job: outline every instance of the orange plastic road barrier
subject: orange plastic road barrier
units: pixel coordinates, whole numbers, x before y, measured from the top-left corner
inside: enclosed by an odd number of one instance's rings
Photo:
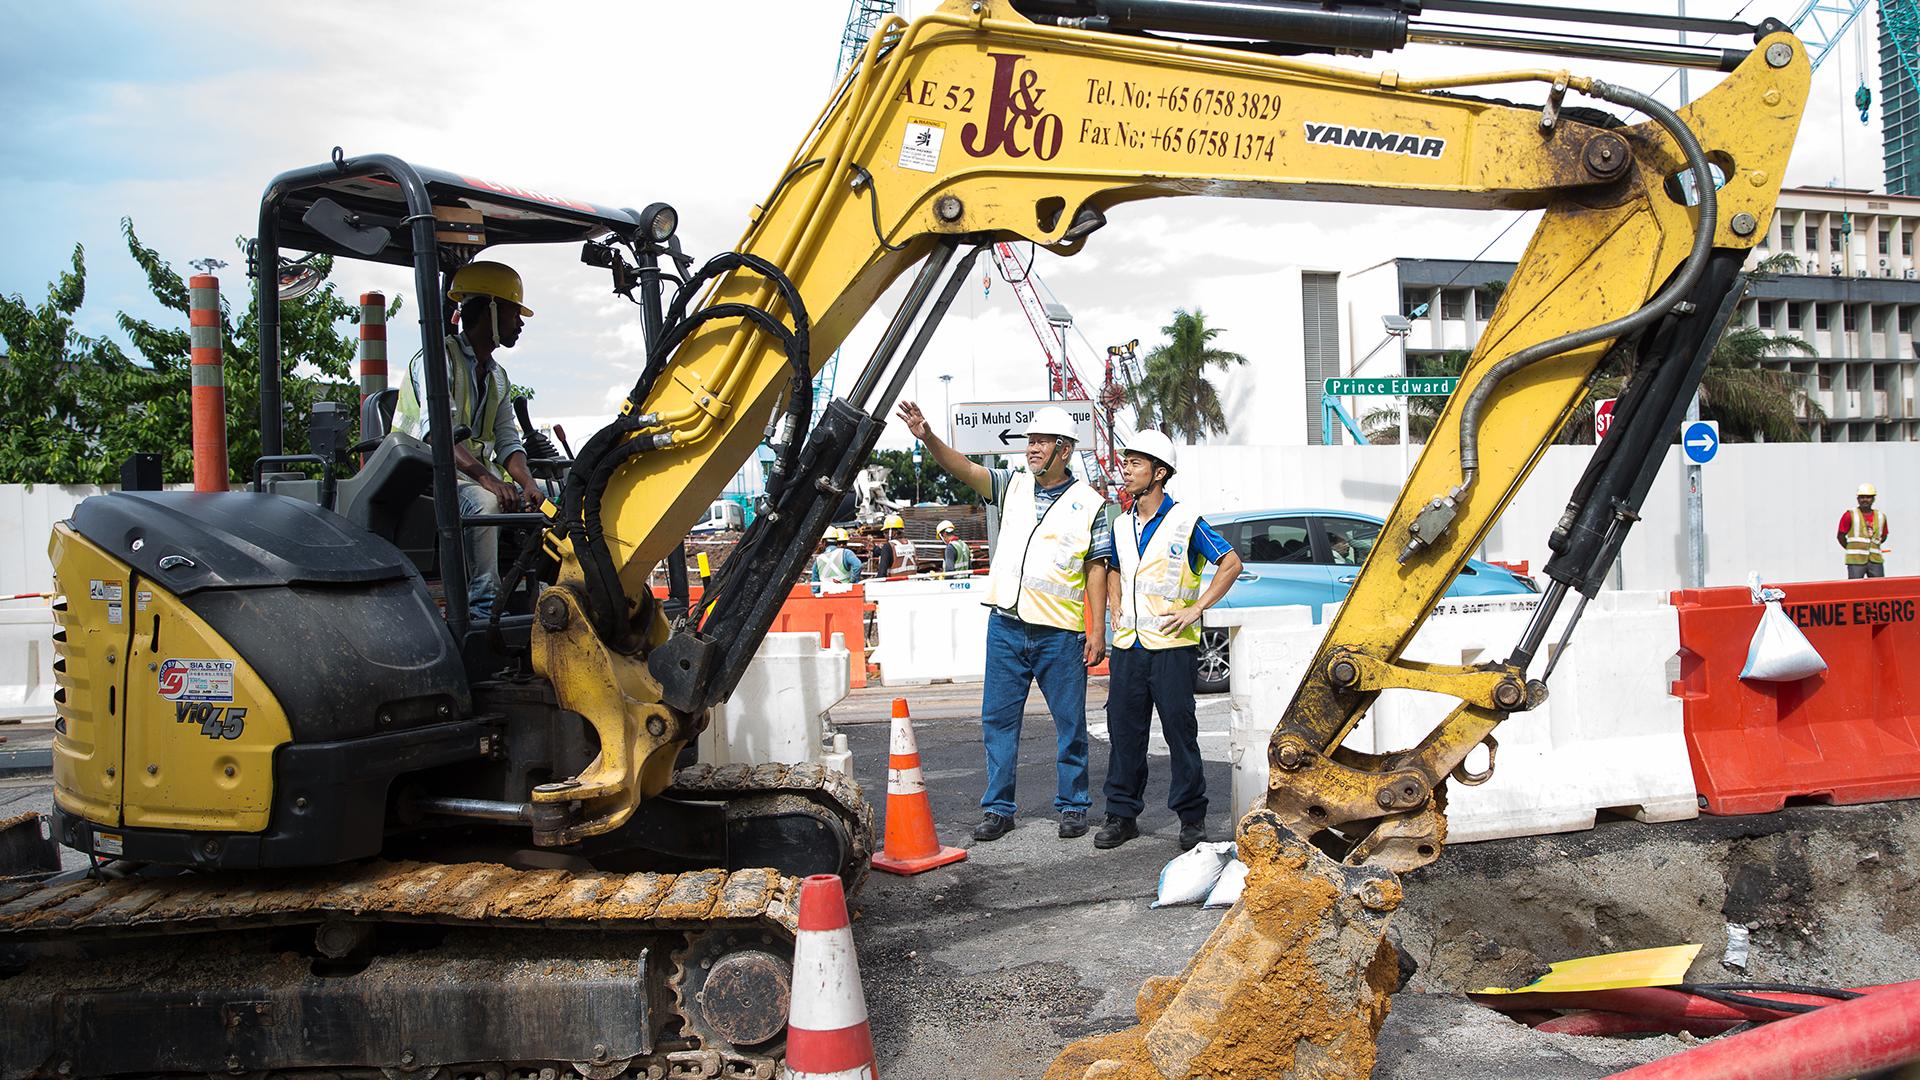
[[[884,851],[872,857],[873,868],[901,875],[915,874],[967,858],[966,850],[943,846],[938,842],[906,698],[896,698],[893,703]]]
[[[801,882],[786,1045],[785,1075],[791,1080],[874,1080],[877,1072],[868,1015],[840,878],[834,875],[811,875]]]
[[[822,648],[829,648],[833,633],[843,633],[850,655],[850,685],[855,688],[868,686],[864,613],[869,607],[864,598],[864,590],[857,586],[846,592],[815,596],[809,585],[796,585],[774,618],[770,632],[812,632],[818,634]],[[699,585],[690,585],[690,600],[697,604],[704,591]],[[666,586],[654,586],[655,597],[663,599],[668,595]]]
[[[191,419],[194,489],[201,492],[224,492],[229,490],[222,344],[222,324],[219,307],[219,279],[210,275],[194,275],[190,280],[190,335]]]
[[[1826,672],[1790,684],[1739,679],[1762,610],[1745,587],[1684,590],[1671,594],[1679,615],[1681,669],[1672,691],[1684,700],[1685,733],[1697,787],[1706,812],[1725,815],[1775,811],[1790,797],[1810,797],[1847,804],[1920,797],[1920,662],[1920,577],[1786,584],[1782,607],[1829,666]]]

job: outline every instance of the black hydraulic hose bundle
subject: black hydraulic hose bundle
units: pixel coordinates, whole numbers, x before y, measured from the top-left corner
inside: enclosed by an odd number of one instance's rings
[[[794,469],[813,403],[809,356],[810,323],[798,291],[789,278],[767,260],[746,253],[726,253],[709,260],[678,292],[665,320],[665,329],[650,346],[647,364],[628,396],[628,409],[589,439],[576,457],[562,490],[558,526],[573,542],[582,568],[589,618],[601,639],[624,652],[636,652],[643,642],[646,619],[654,600],[649,591],[640,598],[639,619],[628,618],[628,600],[606,542],[600,510],[604,493],[617,469],[636,456],[671,444],[668,436],[641,433],[644,425],[635,411],[650,395],[676,348],[695,330],[714,319],[743,318],[779,341],[793,371],[788,400],[790,434],[769,487],[772,495]],[[688,301],[708,280],[740,267],[762,275],[775,285],[794,323],[792,331],[766,310],[744,303],[716,303],[687,314]]]

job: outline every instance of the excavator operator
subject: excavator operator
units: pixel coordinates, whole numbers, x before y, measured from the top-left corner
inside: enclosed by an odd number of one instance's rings
[[[495,358],[497,350],[514,347],[531,312],[525,305],[522,279],[514,269],[495,261],[473,261],[455,273],[447,297],[458,305],[460,329],[446,337],[454,426],[469,433],[453,443],[461,515],[489,514],[540,507],[544,500],[530,469],[512,404],[511,379]],[[469,609],[474,619],[488,619],[500,586],[497,527],[476,527],[465,530],[466,563],[469,569]],[[423,353],[414,354],[396,409],[396,429],[426,439],[421,366]]]

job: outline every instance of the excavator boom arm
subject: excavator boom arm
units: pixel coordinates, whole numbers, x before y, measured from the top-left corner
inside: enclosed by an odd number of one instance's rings
[[[1790,32],[1770,31],[1723,82],[1677,115],[1631,91],[1558,70],[1518,70],[1421,80],[1182,40],[1028,21],[1009,0],[956,0],[912,24],[890,19],[874,36],[698,298],[681,298],[621,417],[582,452],[548,545],[563,558],[560,581],[541,596],[534,663],[599,731],[602,754],[583,774],[532,794],[561,819],[548,838],[567,841],[616,828],[670,777],[672,758],[729,691],[878,431],[907,372],[981,246],[1016,238],[1071,255],[1124,203],[1161,196],[1205,195],[1545,211],[1538,228],[1390,518],[1272,741],[1270,800],[1240,825],[1250,887],[1184,975],[1142,989],[1140,1027],[1071,1047],[1050,1076],[1366,1075],[1393,967],[1381,944],[1402,871],[1436,858],[1445,836],[1437,789],[1503,718],[1542,699],[1527,666],[1540,644],[1532,631],[1506,662],[1462,669],[1399,662],[1406,643],[1583,399],[1592,374],[1613,349],[1641,350],[1636,433],[1570,504],[1541,624],[1568,592],[1591,592],[1622,538],[1720,323],[1743,255],[1765,234],[1807,94],[1807,54]],[[770,430],[783,448],[771,500],[688,623],[671,630],[651,600],[646,578]],[[809,433],[789,422],[807,379],[896,278],[919,267],[906,302],[852,388]],[[1339,743],[1382,688],[1449,692],[1463,704],[1420,745],[1392,755],[1354,755]],[[1560,110],[1568,92],[1646,112],[1655,119],[1633,126]],[[1457,92],[1524,83],[1547,88],[1544,110],[1461,96]],[[939,279],[963,248],[969,250],[941,292]]]

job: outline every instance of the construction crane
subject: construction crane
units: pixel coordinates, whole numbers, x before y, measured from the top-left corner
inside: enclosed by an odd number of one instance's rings
[[[999,242],[990,247],[1003,280],[1011,287],[1045,357],[1048,374],[1048,398],[1055,400],[1084,400],[1095,403],[1093,447],[1085,452],[1091,460],[1090,478],[1110,495],[1121,489],[1116,418],[1117,407],[1126,397],[1126,386],[1116,381],[1116,354],[1110,350],[1099,394],[1092,393],[1079,373],[1067,347],[1066,330],[1073,322],[1062,305],[1043,302],[1036,287],[1039,281],[1030,262],[1024,267],[1009,243]],[[1130,363],[1137,339],[1124,349],[1126,361]],[[1126,363],[1119,364],[1119,373],[1130,381],[1131,372]]]

